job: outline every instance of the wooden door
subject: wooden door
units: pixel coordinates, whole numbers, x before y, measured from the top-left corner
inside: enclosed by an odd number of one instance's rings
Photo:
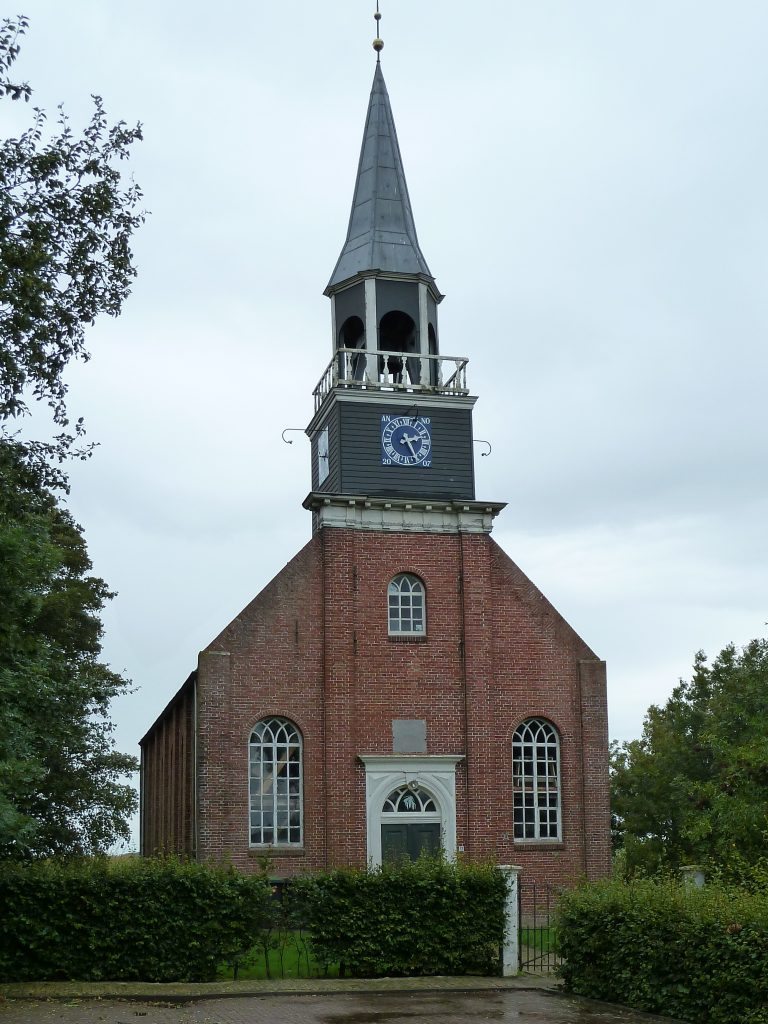
[[[389,823],[381,825],[382,861],[386,863],[404,859],[417,860],[421,853],[436,854],[440,849],[440,822],[408,822],[406,823]]]

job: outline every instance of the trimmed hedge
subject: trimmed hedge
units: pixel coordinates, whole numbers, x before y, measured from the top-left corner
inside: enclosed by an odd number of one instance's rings
[[[493,867],[456,864],[437,859],[423,858],[418,861],[365,870],[344,869],[292,880],[288,895],[310,933],[314,954],[320,963],[341,963],[346,971],[359,976],[464,974],[469,973],[491,974],[498,973],[500,946],[503,940],[506,884],[503,874]]]
[[[588,884],[562,896],[558,906],[558,951],[564,961],[561,972],[568,990],[583,996],[614,1002],[700,1024],[768,1024],[768,892],[753,893],[712,884],[698,890],[670,880],[644,880],[626,883],[616,881]]]
[[[61,863],[52,861],[0,865],[0,905],[2,909],[0,933],[0,981],[83,980],[204,981],[214,979],[218,966],[227,959],[234,959],[249,949],[264,920],[271,890],[262,876],[245,877],[229,870],[172,860],[102,858]]]

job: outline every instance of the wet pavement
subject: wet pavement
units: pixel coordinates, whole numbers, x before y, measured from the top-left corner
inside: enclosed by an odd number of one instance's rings
[[[31,1002],[9,1001],[0,1005],[0,1024],[478,1024],[483,1021],[505,1024],[672,1024],[669,1019],[568,996],[556,991],[518,989],[509,991],[352,993],[346,994],[259,996],[216,998],[183,1004],[166,1005],[112,1000],[83,1000]]]

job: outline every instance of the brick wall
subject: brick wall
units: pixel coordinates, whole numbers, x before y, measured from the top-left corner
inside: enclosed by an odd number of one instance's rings
[[[605,666],[491,538],[484,534],[394,533],[326,527],[317,535],[200,656],[198,671],[198,856],[227,857],[240,868],[255,867],[262,852],[248,849],[248,739],[256,721],[271,714],[290,718],[301,730],[304,743],[304,847],[301,852],[268,851],[276,875],[333,865],[366,863],[365,771],[357,755],[392,753],[392,719],[425,719],[428,754],[466,754],[457,769],[457,842],[469,855],[522,865],[527,875],[559,884],[583,875],[598,877],[610,869]],[[561,735],[563,842],[523,843],[513,841],[511,736],[523,718],[545,716]],[[427,636],[411,639],[388,637],[386,585],[399,572],[415,572],[426,584]],[[144,807],[147,812],[160,805],[156,794]]]

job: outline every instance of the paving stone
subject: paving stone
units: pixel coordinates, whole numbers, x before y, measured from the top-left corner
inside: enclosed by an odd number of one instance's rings
[[[159,1005],[151,1003],[109,1000],[82,1000],[35,1002],[9,1000],[0,1006],[0,1024],[476,1024],[491,1021],[501,1024],[637,1024],[674,1024],[670,1019],[639,1013],[610,1005],[573,998],[551,989],[518,989],[508,990],[463,992],[447,990],[441,991],[358,992],[298,995],[294,994],[215,998],[185,1004]]]

